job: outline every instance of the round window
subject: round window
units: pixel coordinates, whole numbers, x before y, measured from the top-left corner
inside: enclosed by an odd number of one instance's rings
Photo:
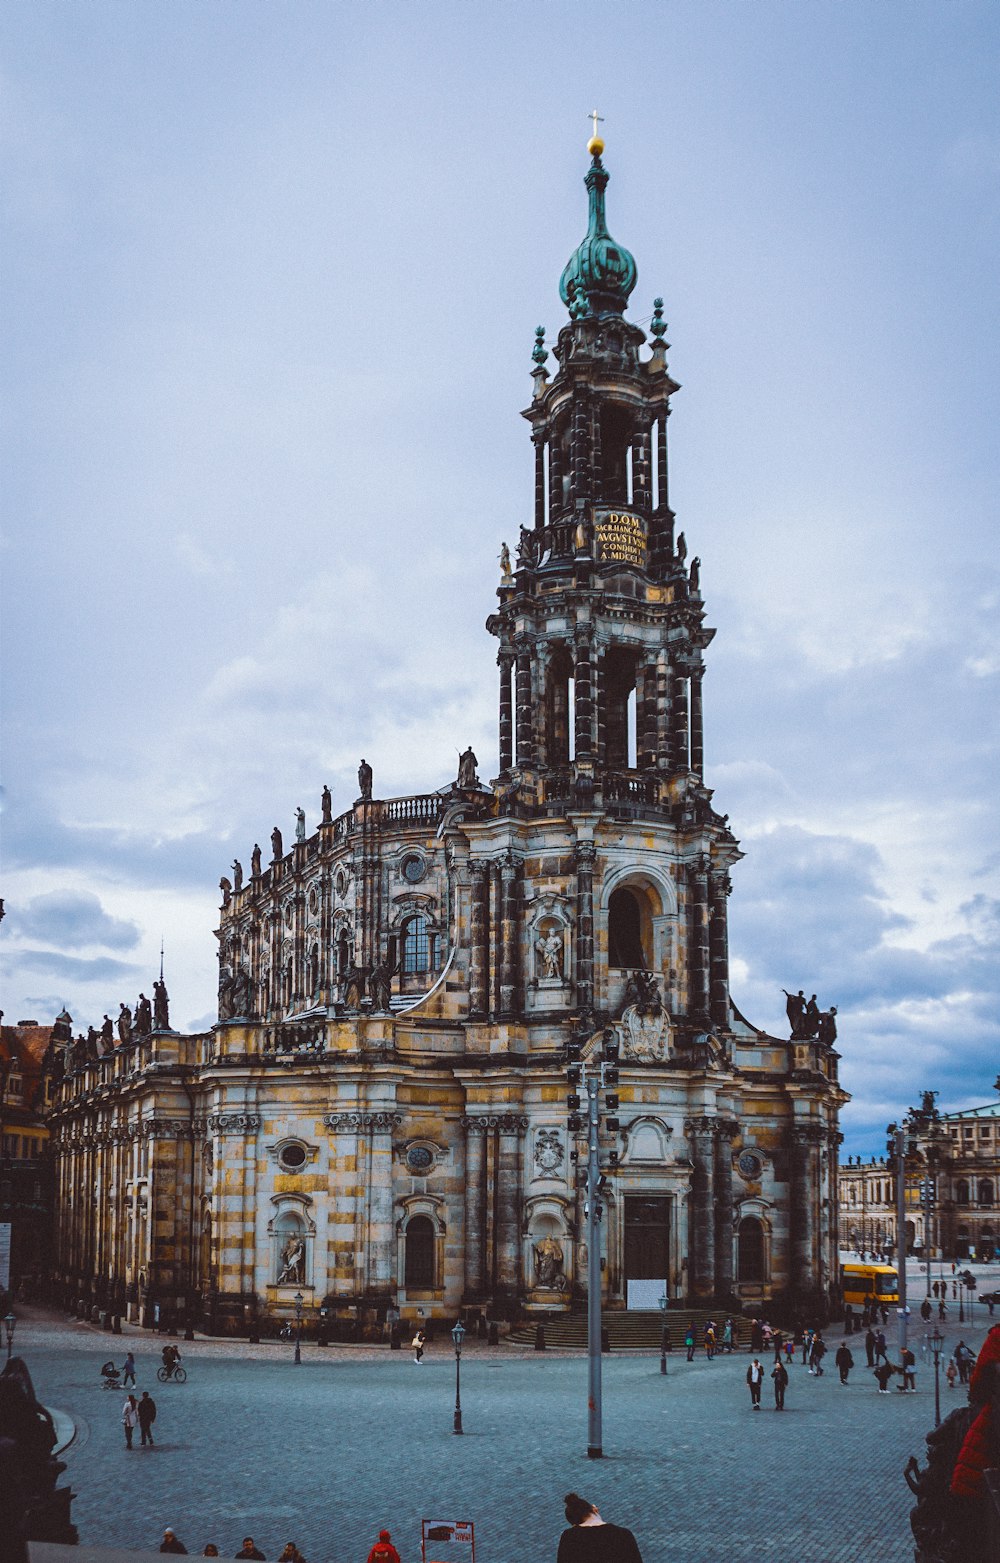
[[[741,1153],[738,1159],[738,1169],[745,1178],[757,1180],[761,1177],[763,1170],[763,1161],[755,1151],[747,1150]]]
[[[295,1172],[301,1169],[306,1160],[306,1151],[304,1146],[297,1142],[291,1142],[280,1149],[279,1156],[279,1162],[284,1169],[291,1172]]]
[[[410,883],[416,883],[423,879],[426,872],[426,867],[422,858],[416,854],[409,854],[403,860],[401,867],[403,878]]]
[[[430,1169],[433,1163],[433,1154],[427,1147],[417,1145],[409,1148],[406,1154],[406,1163],[411,1172],[418,1175],[423,1175]]]

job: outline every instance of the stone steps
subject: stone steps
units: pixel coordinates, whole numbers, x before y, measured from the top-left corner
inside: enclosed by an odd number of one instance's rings
[[[607,1331],[612,1350],[659,1350],[663,1324],[669,1329],[671,1348],[675,1352],[684,1350],[684,1339],[689,1325],[694,1324],[696,1344],[701,1352],[705,1325],[713,1318],[720,1337],[726,1315],[705,1310],[687,1309],[671,1309],[665,1314],[658,1311],[604,1311],[601,1324]],[[506,1338],[510,1344],[521,1346],[534,1344],[537,1323],[543,1324],[546,1349],[585,1349],[587,1345],[587,1314],[582,1311],[565,1314],[554,1314],[513,1330]],[[734,1315],[734,1345],[748,1348],[752,1322],[741,1315]]]

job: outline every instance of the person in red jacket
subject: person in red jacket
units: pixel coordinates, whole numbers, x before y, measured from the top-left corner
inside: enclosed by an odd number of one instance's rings
[[[951,1489],[953,1495],[973,1500],[981,1498],[983,1493],[983,1472],[994,1462],[991,1400],[1000,1375],[1000,1326],[994,1326],[990,1331],[979,1353],[971,1380],[969,1396],[970,1405],[983,1406],[965,1437],[953,1471]]]
[[[378,1539],[369,1552],[367,1563],[401,1563],[400,1556],[397,1550],[391,1542],[391,1534],[388,1530],[384,1529],[379,1532]]]

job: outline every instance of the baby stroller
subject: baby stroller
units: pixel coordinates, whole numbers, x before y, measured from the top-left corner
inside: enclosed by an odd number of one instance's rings
[[[103,1379],[103,1387],[106,1389],[115,1389],[120,1387],[120,1372],[113,1361],[108,1360],[100,1369]]]

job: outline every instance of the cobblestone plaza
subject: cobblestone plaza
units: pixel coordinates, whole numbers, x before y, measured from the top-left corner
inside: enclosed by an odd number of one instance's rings
[[[211,1540],[230,1558],[249,1533],[272,1561],[291,1538],[311,1563],[362,1563],[380,1527],[389,1527],[406,1563],[417,1563],[421,1518],[472,1519],[481,1563],[553,1559],[562,1523],[561,1495],[572,1488],[596,1501],[605,1517],[634,1529],[646,1563],[719,1563],[743,1556],[836,1563],[878,1555],[881,1563],[910,1563],[909,1496],[901,1471],[911,1452],[922,1458],[934,1405],[932,1366],[918,1351],[917,1394],[880,1396],[864,1364],[863,1341],[851,1338],[857,1368],[843,1389],[831,1362],[818,1380],[795,1361],[784,1414],[775,1414],[768,1391],[761,1414],[752,1415],[745,1381],[748,1353],[688,1364],[676,1349],[662,1378],[656,1354],[604,1358],[604,1461],[586,1459],[586,1362],[582,1355],[467,1346],[462,1359],[463,1438],[452,1435],[455,1363],[448,1338],[432,1343],[423,1367],[388,1349],[304,1346],[298,1368],[290,1345],[179,1341],[189,1376],[184,1387],[155,1383],[161,1341],[142,1332],[115,1340],[98,1330],[38,1312],[22,1319],[17,1339],[43,1400],[73,1417],[77,1436],[65,1452],[81,1543],[153,1548],[168,1524],[195,1555]],[[131,1344],[137,1357],[139,1391],[148,1387],[159,1405],[155,1449],[126,1452],[120,1424],[122,1393],[102,1389],[98,1366],[113,1351],[119,1364]],[[962,1337],[978,1347],[988,1322],[979,1306],[974,1328],[947,1324],[948,1350]],[[962,1390],[947,1391],[942,1372],[942,1411],[957,1405]]]

